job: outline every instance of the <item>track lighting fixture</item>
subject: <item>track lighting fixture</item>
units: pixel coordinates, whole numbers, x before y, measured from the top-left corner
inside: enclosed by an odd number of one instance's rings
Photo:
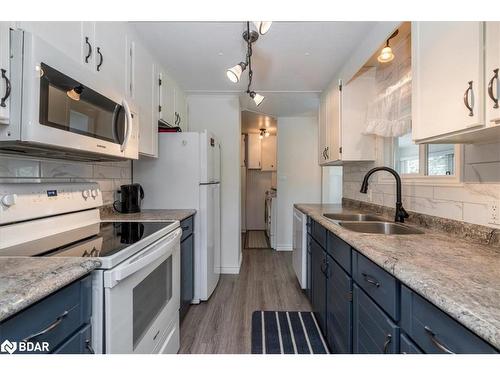
[[[258,106],[262,103],[265,98],[264,96],[257,93],[253,91],[251,91],[250,90],[249,95],[254,101],[256,106]]]
[[[246,69],[247,65],[245,62],[240,62],[240,63],[231,68],[227,70],[226,74],[230,81],[234,83],[238,83],[240,79],[242,72]]]
[[[80,99],[80,95],[81,95],[83,91],[83,87],[80,85],[70,89],[66,92],[68,97],[72,99],[72,100],[79,101]]]
[[[271,27],[272,21],[253,21],[253,23],[261,36],[267,33]]]
[[[249,73],[249,80],[246,92],[253,100],[256,106],[259,106],[265,98],[264,96],[255,92],[251,88],[253,73],[251,62],[252,52],[252,44],[258,40],[259,36],[267,33],[272,23],[271,21],[254,21],[253,23],[259,32],[250,29],[250,22],[246,22],[246,29],[243,34],[243,38],[247,44],[247,49],[246,60],[226,70],[226,74],[229,80],[234,83],[238,83],[240,80],[242,72],[248,67]]]
[[[389,45],[389,41],[397,35],[399,31],[397,30],[387,39],[386,44],[386,46],[382,49],[380,54],[377,59],[381,63],[386,63],[392,61],[395,57],[391,47]]]

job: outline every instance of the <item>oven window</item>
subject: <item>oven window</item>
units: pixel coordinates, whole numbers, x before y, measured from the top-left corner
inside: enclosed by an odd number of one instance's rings
[[[133,290],[133,347],[135,348],[138,343],[158,315],[163,309],[172,297],[172,256],[170,256],[153,271],[139,284]]]
[[[43,74],[40,80],[40,124],[79,134],[120,144],[123,142],[126,118],[123,107],[107,98],[47,65],[41,64]]]

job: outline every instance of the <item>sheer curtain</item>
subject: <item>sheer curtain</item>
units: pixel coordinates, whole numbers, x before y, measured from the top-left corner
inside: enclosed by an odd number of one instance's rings
[[[411,43],[410,34],[403,37],[392,47],[395,57],[392,62],[383,64],[381,63],[376,67],[375,80],[376,91],[377,95],[369,105],[367,115],[367,123],[365,134],[373,134],[384,137],[398,137],[407,134],[411,132]]]

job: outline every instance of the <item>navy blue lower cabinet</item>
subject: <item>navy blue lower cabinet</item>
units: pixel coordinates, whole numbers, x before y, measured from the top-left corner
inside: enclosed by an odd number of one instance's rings
[[[312,293],[312,308],[321,330],[326,337],[326,281],[325,270],[327,266],[326,253],[320,245],[316,241],[312,240],[311,243],[311,259]]]
[[[400,336],[400,353],[403,354],[424,354],[422,351],[409,337],[402,333]]]
[[[313,240],[309,233],[307,235],[307,241],[306,272],[307,272],[306,279],[306,290],[305,288],[306,295],[310,302],[312,302],[311,286],[312,284],[312,272],[311,267],[312,269],[311,248],[311,243]]]
[[[353,352],[359,354],[394,354],[399,353],[399,349],[400,329],[381,308],[378,307],[372,299],[354,283],[353,290]]]
[[[403,286],[401,300],[402,304],[401,313],[401,327],[405,332],[425,353],[442,354],[481,354],[496,353],[496,350],[484,341],[441,310],[405,286]]]
[[[93,354],[93,350],[91,344],[91,325],[86,325],[67,340],[57,348],[54,352],[54,354],[76,354],[80,353],[85,354]]]
[[[179,312],[181,321],[184,318],[188,311],[194,296],[194,233],[181,242],[181,260],[181,282],[180,305],[180,310]]]
[[[90,322],[92,309],[91,290],[91,276],[89,275],[61,289],[4,321],[0,322],[0,342],[7,340],[18,343],[16,354],[27,354],[52,353],[67,343],[84,327],[90,327]],[[89,352],[81,345],[77,345],[74,342],[63,351],[67,353],[77,354]],[[90,342],[90,329],[85,337]],[[29,343],[20,345],[20,342]]]
[[[332,353],[347,354],[352,352],[352,279],[328,254],[327,291],[327,340]]]

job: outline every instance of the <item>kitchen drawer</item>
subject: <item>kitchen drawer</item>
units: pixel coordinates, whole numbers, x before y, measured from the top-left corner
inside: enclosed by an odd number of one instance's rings
[[[54,354],[94,354],[91,346],[91,333],[92,329],[90,324],[83,327],[61,345],[54,351]]]
[[[399,353],[399,344],[400,332],[399,328],[386,314],[381,308],[377,306],[369,296],[360,288],[356,284],[353,287],[353,352],[357,354],[394,354]]]
[[[426,353],[460,353],[467,354],[496,353],[494,348],[459,323],[435,306],[408,288],[404,286],[402,288],[402,296],[401,327],[416,344]]]
[[[316,221],[312,220],[311,233],[312,237],[324,248],[322,249],[326,249],[327,245],[327,231],[323,226],[316,222]]]
[[[400,284],[394,277],[364,256],[353,250],[352,262],[353,272],[353,277],[356,283],[380,306],[386,311],[393,320],[398,321],[400,313],[399,309],[400,303]]]
[[[194,216],[192,216],[188,218],[181,221],[180,225],[182,229],[181,243],[183,241],[193,233],[194,227]]]
[[[0,324],[0,342],[6,339],[13,341],[21,341],[47,329],[47,332],[31,339],[32,342],[49,342],[49,351],[51,351],[59,345],[82,326],[90,322],[91,312],[91,277],[90,275],[82,279],[67,286],[26,309]]]
[[[401,333],[400,338],[400,354],[423,354],[423,353],[418,347],[408,336],[403,333]]]
[[[327,251],[329,255],[333,257],[342,268],[350,275],[352,274],[351,267],[351,247],[346,243],[334,234],[328,231],[328,238]]]

